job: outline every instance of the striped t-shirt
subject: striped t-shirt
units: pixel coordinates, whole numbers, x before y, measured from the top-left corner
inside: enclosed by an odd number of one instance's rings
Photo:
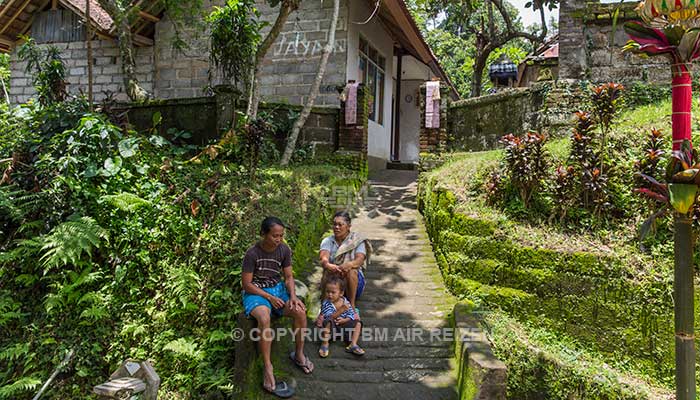
[[[244,257],[243,264],[243,272],[249,272],[253,273],[253,278],[252,283],[259,288],[268,288],[276,286],[282,280],[281,273],[282,269],[292,266],[292,251],[285,243],[281,243],[273,252],[269,253],[262,249],[259,242],[248,249]]]
[[[324,317],[324,321],[330,320],[330,318],[337,310],[335,306],[331,301],[326,299],[322,302],[321,312]],[[356,319],[354,310],[349,301],[345,298],[343,298],[345,304],[348,308],[347,310],[340,314],[339,318],[349,318],[352,320]]]

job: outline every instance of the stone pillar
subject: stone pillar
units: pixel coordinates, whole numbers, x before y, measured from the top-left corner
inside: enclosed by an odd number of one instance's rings
[[[447,120],[448,104],[450,93],[448,85],[441,81],[440,88],[440,123],[439,128],[426,128],[426,83],[423,83],[420,88],[420,105],[421,125],[419,138],[420,146],[420,153],[426,153],[439,154],[443,152],[447,149]]]
[[[217,130],[221,134],[235,127],[236,119],[236,111],[239,105],[241,93],[238,89],[231,85],[219,85],[214,88],[216,99]]]
[[[339,122],[338,151],[339,155],[347,156],[354,161],[353,167],[364,171],[367,167],[368,143],[368,127],[369,105],[369,98],[370,94],[368,88],[360,84],[357,91],[357,109],[356,124],[348,125],[345,122],[345,101],[341,102],[341,106]]]
[[[587,6],[586,2],[581,0],[561,0],[559,7],[560,18],[559,21],[559,80],[573,79],[576,80],[586,78],[588,67],[587,43],[584,22]]]

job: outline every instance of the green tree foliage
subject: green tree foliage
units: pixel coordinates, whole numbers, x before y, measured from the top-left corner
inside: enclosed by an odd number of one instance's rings
[[[259,20],[260,13],[255,6],[256,2],[252,0],[228,0],[223,7],[215,7],[211,14],[207,17],[207,22],[210,26],[211,46],[210,56],[214,64],[222,70],[225,81],[245,82],[253,65],[254,57],[261,40],[260,31],[265,24]]]
[[[498,8],[504,11],[489,13],[484,1],[467,0],[463,1],[425,0],[408,0],[407,4],[428,42],[440,60],[448,75],[463,97],[474,95],[490,88],[491,84],[487,76],[487,66],[505,54],[515,63],[520,63],[541,39],[537,36],[543,29],[526,30],[519,18],[517,9],[507,2],[498,2]],[[490,20],[495,34],[490,34]]]
[[[5,103],[6,99],[9,89],[10,70],[9,65],[10,58],[8,54],[0,54],[0,104]]]
[[[38,94],[39,102],[44,105],[62,102],[67,96],[65,76],[66,76],[66,68],[60,56],[60,50],[53,46],[42,48],[36,45],[32,38],[26,36],[23,38],[25,42],[18,51],[18,55],[21,60],[27,62],[26,71],[33,76],[33,82]]]

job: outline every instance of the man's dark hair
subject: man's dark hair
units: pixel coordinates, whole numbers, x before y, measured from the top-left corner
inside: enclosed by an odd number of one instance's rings
[[[350,214],[346,211],[339,211],[334,214],[333,220],[335,220],[335,218],[340,217],[344,218],[347,224],[350,225],[351,223],[351,219]]]
[[[277,225],[281,226],[284,228],[286,227],[282,220],[276,217],[272,216],[266,218],[262,221],[260,231],[260,235],[263,236],[269,233],[274,226]]]

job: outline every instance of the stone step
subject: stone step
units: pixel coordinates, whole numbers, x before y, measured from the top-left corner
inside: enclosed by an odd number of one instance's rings
[[[334,382],[314,381],[312,385],[301,383],[297,388],[297,394],[296,398],[303,399],[321,399],[325,400],[329,399],[340,400],[374,400],[378,399],[385,400],[430,399],[450,400],[457,399],[457,395],[456,390],[452,387],[433,387],[420,383],[395,383],[397,382],[372,384],[368,383],[360,385],[353,382]]]
[[[434,281],[439,282],[443,281],[440,279],[441,273],[437,267],[407,266],[396,266],[392,267],[380,266],[376,266],[364,271],[364,275],[367,280],[378,280],[391,278],[407,280],[422,280],[426,278],[429,278]]]
[[[379,318],[371,317],[366,317],[361,313],[361,318],[365,328],[383,328],[387,327],[406,328],[418,328],[431,329],[444,327],[448,326],[448,322],[442,319],[435,318],[424,320],[416,320],[404,315],[388,316]]]
[[[334,357],[338,352],[343,350],[331,347],[329,358],[321,358],[309,356],[318,370],[326,370],[335,371],[339,370],[356,371],[379,372],[411,370],[448,371],[451,367],[449,358],[404,358],[382,359],[365,359],[364,356],[355,356],[355,359],[341,358]]]
[[[379,291],[373,291],[365,290],[358,301],[358,305],[362,305],[366,303],[372,307],[378,306],[380,307],[392,304],[400,303],[418,305],[422,304],[427,305],[436,305],[443,304],[446,298],[443,293],[435,292],[427,292],[408,297],[403,295],[398,296],[396,294]]]
[[[414,314],[423,313],[428,314],[439,311],[442,312],[451,310],[444,304],[407,303],[405,303],[399,299],[391,303],[378,303],[367,301],[358,302],[357,305],[363,315],[365,315],[369,312],[376,312],[388,314],[393,313],[400,314],[396,316],[399,317],[404,313],[409,313]],[[429,320],[433,318],[425,318]]]
[[[429,293],[433,292],[438,293],[446,293],[443,286],[433,283],[423,283],[401,282],[384,282],[366,281],[365,291],[369,294],[380,294],[387,291],[400,292],[405,297],[409,297],[421,293]]]
[[[367,351],[361,359],[366,361],[392,359],[398,358],[417,359],[431,358],[438,359],[450,359],[454,354],[454,350],[449,347],[440,347],[399,346],[395,347],[373,347],[371,351]],[[329,359],[331,358],[339,362],[345,362],[342,360],[348,360],[355,361],[359,357],[344,351],[345,343],[341,342],[331,342],[329,348],[330,354]],[[318,350],[320,346],[320,342],[306,343],[306,353],[314,362],[319,359]],[[364,347],[362,342],[360,345]]]

